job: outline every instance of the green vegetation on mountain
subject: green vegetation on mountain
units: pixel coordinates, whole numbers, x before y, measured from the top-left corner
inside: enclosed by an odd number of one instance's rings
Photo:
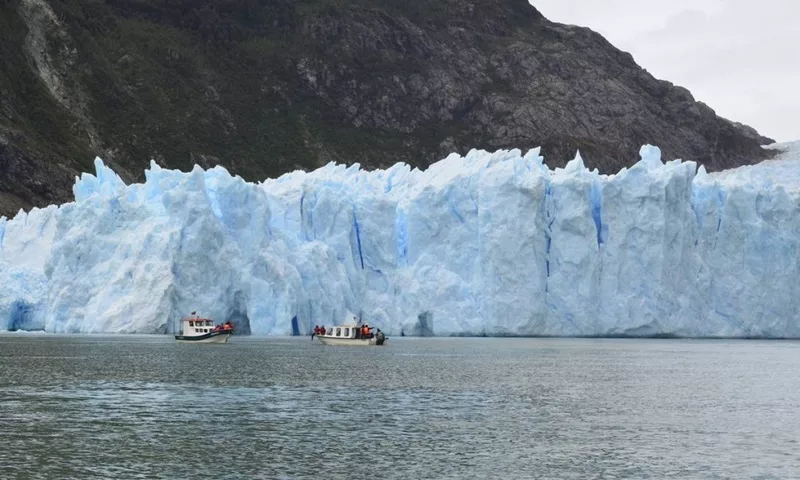
[[[91,170],[91,159],[100,155],[128,181],[140,180],[151,158],[168,168],[221,165],[251,181],[301,168],[312,169],[332,161],[382,168],[401,160],[421,168],[453,151],[464,153],[471,148],[531,148],[540,145],[550,167],[563,165],[579,148],[589,164],[609,173],[634,162],[641,143],[657,143],[668,156],[697,160],[713,170],[760,160],[765,156],[759,145],[770,141],[751,129],[720,118],[683,88],[655,79],[590,29],[550,23],[524,0],[492,0],[421,2],[389,0],[161,0],[2,0],[0,10],[0,214],[10,215],[20,208],[70,200],[74,175]]]

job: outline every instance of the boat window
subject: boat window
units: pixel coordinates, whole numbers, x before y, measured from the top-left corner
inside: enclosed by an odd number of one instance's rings
[[[344,328],[344,335],[345,337],[349,337],[350,335],[350,329],[348,328]]]
[[[194,322],[193,321],[189,321],[189,326],[191,326],[189,327],[194,326]]]
[[[207,320],[205,324],[207,326],[212,326],[212,322],[209,320]]]
[[[341,336],[341,328],[337,328],[336,331],[336,336]]]

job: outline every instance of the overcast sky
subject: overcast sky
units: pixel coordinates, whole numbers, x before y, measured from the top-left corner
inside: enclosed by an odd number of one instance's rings
[[[546,17],[556,22],[586,26],[600,33],[617,47],[632,54],[637,63],[656,77],[688,88],[696,99],[708,104],[720,116],[752,126],[762,134],[780,141],[800,140],[800,1],[789,0],[530,0]]]

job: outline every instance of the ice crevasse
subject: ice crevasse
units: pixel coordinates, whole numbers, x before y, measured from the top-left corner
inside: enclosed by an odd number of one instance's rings
[[[662,161],[658,147],[642,146],[640,161],[612,176],[587,170],[579,155],[562,169],[549,170],[536,148],[523,156],[519,150],[454,154],[422,171],[403,164],[372,172],[331,163],[310,173],[298,171],[259,183],[249,183],[219,167],[183,172],[163,169],[152,161],[144,183],[127,185],[98,158],[95,175],[83,174],[74,185],[75,202],[19,213],[12,219],[0,218],[0,329],[87,333],[156,333],[173,331],[179,318],[194,310],[220,321],[232,320],[240,331],[264,335],[308,334],[316,324],[332,325],[354,315],[392,335],[487,335],[765,337],[800,337],[800,142],[766,147],[779,150],[776,159],[711,175],[691,161]]]

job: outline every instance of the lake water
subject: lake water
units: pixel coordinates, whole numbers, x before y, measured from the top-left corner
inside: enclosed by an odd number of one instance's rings
[[[576,478],[800,478],[800,342],[581,339],[391,338],[385,347],[357,348],[323,346],[306,338],[235,337],[227,345],[184,345],[164,336],[72,336],[0,334],[0,478],[276,478],[365,479]]]

